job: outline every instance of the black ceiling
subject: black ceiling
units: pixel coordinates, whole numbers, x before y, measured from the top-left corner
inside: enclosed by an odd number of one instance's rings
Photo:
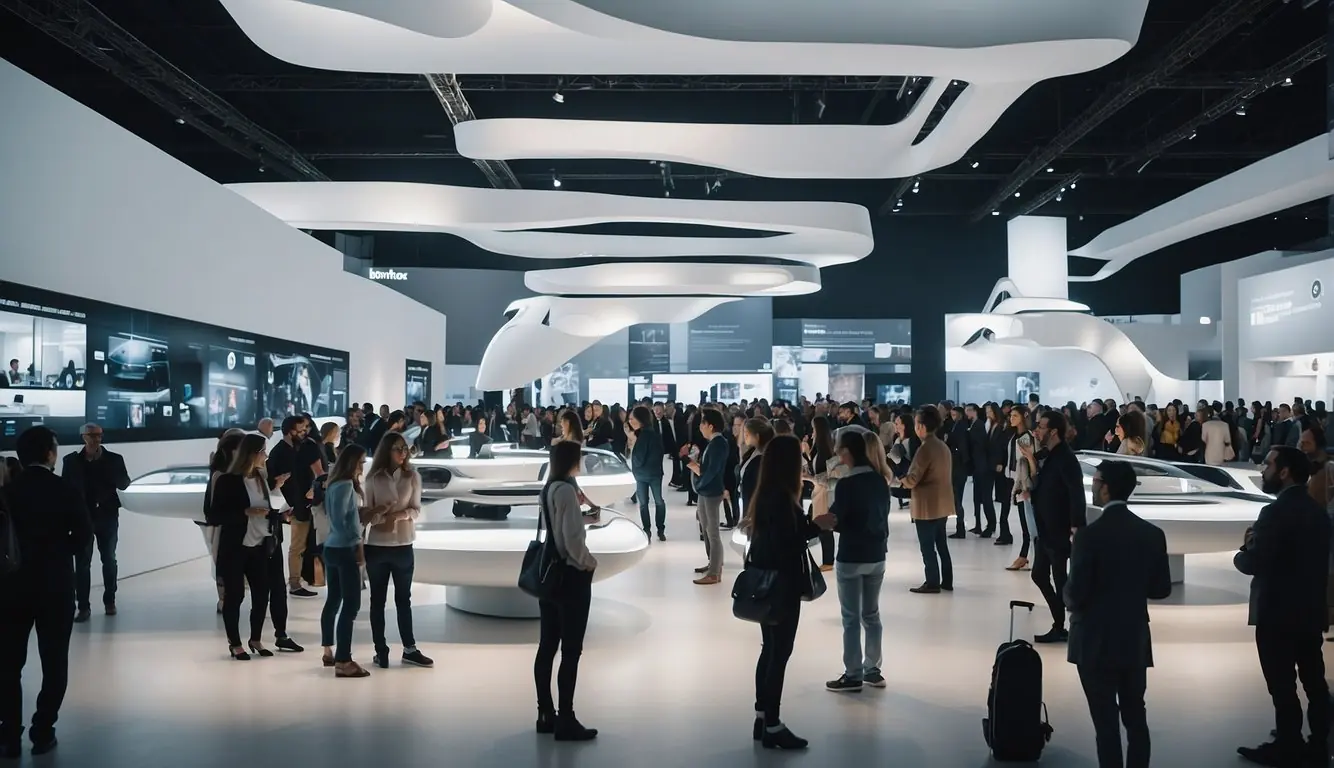
[[[1008,216],[1070,173],[1081,172],[1079,187],[1037,209],[1041,214],[1070,216],[1073,239],[1081,239],[1261,158],[1326,131],[1326,66],[1318,62],[1294,73],[1291,85],[1271,88],[1247,103],[1245,117],[1229,112],[1141,166],[1142,150],[1254,82],[1256,75],[1325,36],[1327,9],[1323,3],[1152,0],[1139,43],[1128,55],[1102,70],[1040,83],[1018,100],[964,161],[923,175],[916,194],[901,180],[779,180],[743,177],[706,168],[671,166],[674,197],[841,200],[866,205],[877,220],[900,227],[921,216],[923,226],[988,226],[971,223],[1012,174],[1109,89],[1151,68],[1178,37],[1219,5],[1250,6],[1257,11],[1196,59],[1110,116],[1021,187],[1021,198],[1007,197],[999,209]],[[216,0],[169,3],[153,0],[0,0],[0,7],[47,19],[96,45],[92,55],[121,59],[120,48],[70,20],[89,5],[302,156],[320,175],[337,180],[400,180],[485,186],[488,180],[473,163],[454,152],[451,124],[422,77],[363,75],[303,69],[272,58],[250,42]],[[905,72],[881,78],[634,77],[460,76],[459,80],[477,117],[548,117],[786,123],[889,123],[901,118],[909,98],[898,97]],[[164,106],[151,101],[39,28],[0,11],[0,54],[220,182],[276,180],[282,176],[245,147],[226,147]],[[645,161],[517,161],[509,163],[523,187],[549,187],[554,172],[568,189],[654,196],[665,194],[661,169]],[[1238,226],[1234,243],[1290,246],[1327,234],[1326,205],[1322,201],[1283,213],[1278,231],[1269,219]],[[139,71],[152,87],[168,90],[155,72]],[[1213,261],[1246,255],[1218,252]],[[551,99],[559,86],[565,102]]]

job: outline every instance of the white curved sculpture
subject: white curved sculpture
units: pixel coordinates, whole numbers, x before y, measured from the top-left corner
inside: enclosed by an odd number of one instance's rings
[[[1137,259],[1184,240],[1334,194],[1334,160],[1330,156],[1328,136],[1322,134],[1289,149],[1265,158],[1104,231],[1083,247],[1070,251],[1071,255],[1107,261],[1094,275],[1070,277],[1072,282],[1096,282],[1109,277]]]
[[[502,521],[451,520],[419,531],[414,546],[415,568],[413,581],[446,586],[446,601],[451,607],[471,613],[512,618],[531,618],[539,615],[536,601],[515,587],[524,553],[534,536],[537,524],[536,509],[523,516],[512,516]],[[638,523],[611,510],[604,510],[598,524],[586,526],[586,544],[598,563],[593,580],[601,581],[621,573],[639,563],[650,545]]]
[[[456,235],[492,252],[538,259],[606,257],[624,259],[656,259],[701,256],[767,257],[824,267],[852,262],[867,256],[874,248],[869,212],[860,205],[831,202],[759,202],[636,197],[557,190],[508,190],[400,182],[282,182],[227,185],[230,189],[294,227],[302,229],[335,230],[441,232]],[[663,237],[535,231],[618,222],[688,224],[782,233],[763,237]]]
[[[399,0],[221,0],[224,7],[259,48],[280,59],[303,66],[341,71],[559,74],[629,72],[644,74],[771,74],[776,72],[874,76],[903,73],[964,80],[974,83],[1036,81],[1097,68],[1120,57],[1136,43],[1148,0],[1030,0],[1018,4],[1004,0],[941,0],[926,5],[912,0],[829,0],[815,5],[799,0],[713,2],[684,0],[665,5],[615,0],[453,0],[448,4]]]
[[[557,368],[607,335],[637,323],[671,323],[686,322],[717,306],[738,299],[729,297],[668,297],[572,298],[541,296],[514,301],[506,312],[515,314],[497,332],[485,351],[478,370],[476,387],[483,390],[504,390],[519,387]]]
[[[525,273],[525,286],[534,292],[555,295],[660,296],[703,295],[754,296],[791,296],[816,292],[821,288],[820,270],[808,265],[788,265],[681,262],[664,262],[608,263],[553,269],[529,271]]]

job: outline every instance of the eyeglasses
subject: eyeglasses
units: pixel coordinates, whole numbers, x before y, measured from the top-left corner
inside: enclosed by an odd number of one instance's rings
[[[392,448],[392,451],[396,453],[404,453],[408,452],[408,447],[405,445],[397,445]]]

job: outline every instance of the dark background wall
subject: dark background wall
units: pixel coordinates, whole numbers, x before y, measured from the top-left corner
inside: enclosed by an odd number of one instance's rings
[[[945,217],[888,217],[875,220],[875,251],[857,263],[822,270],[823,290],[810,295],[774,299],[773,318],[911,318],[914,349],[912,383],[914,399],[925,401],[944,396],[944,315],[980,311],[992,287],[1006,272],[1006,217],[989,217],[976,225]],[[528,295],[519,272],[541,266],[530,259],[495,255],[454,236],[407,233],[376,233],[372,258],[377,267],[437,267],[500,270],[489,279],[490,288],[454,292],[447,307],[448,361],[476,363],[498,324],[504,307],[515,298]],[[1299,225],[1288,219],[1277,219],[1205,235],[1145,257],[1103,282],[1071,284],[1070,298],[1088,304],[1096,314],[1172,314],[1179,311],[1181,273],[1293,242]],[[1108,223],[1090,216],[1088,221],[1069,220],[1069,246],[1078,248],[1098,234]],[[1101,263],[1072,257],[1071,274],[1091,274]],[[687,228],[669,232],[658,227],[653,234],[700,234]]]

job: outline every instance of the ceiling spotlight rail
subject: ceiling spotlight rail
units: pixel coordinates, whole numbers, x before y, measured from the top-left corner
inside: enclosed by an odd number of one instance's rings
[[[453,126],[476,119],[471,106],[464,95],[455,76],[451,74],[438,74],[430,73],[422,77],[436,95]],[[491,186],[500,189],[517,189],[522,187],[507,163],[501,160],[481,159],[474,159],[474,164],[483,172]],[[555,180],[555,186],[559,186],[559,181]]]

